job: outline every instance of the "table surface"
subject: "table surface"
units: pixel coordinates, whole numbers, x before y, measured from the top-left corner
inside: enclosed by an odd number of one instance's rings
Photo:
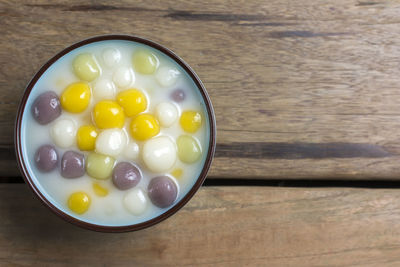
[[[307,0],[231,1],[63,1],[0,1],[0,162],[0,264],[11,265],[157,265],[199,265],[222,266],[228,265],[311,266],[331,265],[396,266],[400,265],[400,189],[400,184],[394,181],[400,179],[400,115],[400,1]],[[207,182],[185,208],[159,225],[137,232],[118,234],[103,234],[80,229],[61,220],[40,204],[23,184],[16,166],[13,144],[13,128],[16,109],[26,84],[42,64],[57,52],[68,45],[91,36],[110,33],[133,34],[153,40],[170,48],[192,66],[206,86],[215,109],[218,133],[216,154]],[[349,188],[355,185],[374,188]]]

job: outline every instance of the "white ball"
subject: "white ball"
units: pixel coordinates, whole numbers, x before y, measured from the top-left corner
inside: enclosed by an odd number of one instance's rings
[[[169,170],[174,165],[177,156],[176,147],[175,143],[168,137],[162,136],[151,139],[144,144],[142,152],[142,155],[144,162],[149,169],[154,172],[163,172]]]
[[[125,157],[131,160],[136,160],[138,158],[139,154],[139,148],[138,144],[134,142],[130,142],[126,147],[124,150],[124,153]]]
[[[158,104],[156,108],[156,115],[160,123],[163,127],[170,127],[176,120],[178,116],[178,111],[175,105],[171,103],[165,102],[161,102],[163,103]]]
[[[156,75],[156,79],[160,85],[164,87],[168,87],[174,85],[180,73],[176,68],[172,68],[167,66],[163,66],[158,69]]]
[[[54,142],[58,147],[62,148],[66,148],[71,147],[74,143],[77,129],[75,124],[73,120],[69,119],[60,119],[54,123],[50,131],[50,134]]]
[[[102,54],[102,58],[105,65],[110,68],[114,66],[119,63],[121,58],[121,54],[119,50],[114,48],[108,48],[104,50]]]
[[[135,76],[133,71],[129,68],[125,67],[121,67],[117,69],[113,75],[113,82],[120,88],[126,88],[130,86],[135,80]]]
[[[148,200],[147,199],[143,191],[139,188],[135,188],[131,190],[124,196],[123,201],[124,207],[131,213],[135,215],[139,215],[143,213],[146,209]]]
[[[113,82],[107,79],[100,79],[102,80],[97,81],[93,89],[93,95],[96,100],[113,99],[115,99],[116,90],[114,85]]]
[[[120,154],[123,150],[127,143],[127,139],[126,135],[124,131],[120,129],[106,129],[108,130],[103,130],[98,136],[96,140],[95,147],[96,151],[101,154],[112,156],[116,156]]]

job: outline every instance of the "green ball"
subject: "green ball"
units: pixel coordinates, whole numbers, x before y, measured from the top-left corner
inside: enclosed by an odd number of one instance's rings
[[[182,135],[178,137],[177,142],[178,152],[178,156],[181,161],[185,163],[189,163],[190,164],[196,162],[200,157],[202,153],[201,148],[197,140],[192,137],[193,136],[186,135]]]
[[[97,78],[100,74],[100,69],[95,60],[92,54],[86,53],[82,54],[80,54],[74,58],[73,63],[73,69],[76,76],[82,80],[90,82]]]
[[[138,72],[142,74],[153,74],[157,68],[159,64],[158,58],[152,53],[150,51],[144,50],[138,50],[138,51],[134,53],[132,61],[133,63],[134,69]]]
[[[93,152],[88,155],[86,162],[86,170],[89,176],[90,176],[97,179],[106,179],[110,177],[111,177],[112,172],[114,165],[115,159],[112,157],[96,153]]]

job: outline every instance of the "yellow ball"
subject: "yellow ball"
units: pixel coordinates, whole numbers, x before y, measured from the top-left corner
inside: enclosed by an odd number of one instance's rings
[[[131,90],[127,90],[120,92],[117,96],[117,101],[119,105],[123,108],[126,116],[131,117],[145,111],[147,107],[147,101],[146,97],[141,91],[134,89],[129,89]]]
[[[74,212],[78,214],[82,214],[86,212],[88,209],[90,205],[90,199],[89,195],[84,192],[76,192],[72,194],[71,194],[68,200],[68,207]]]
[[[133,56],[133,65],[136,71],[142,74],[150,74],[154,73],[157,68],[159,64],[158,58],[152,53],[150,51],[146,50],[140,50],[136,52],[135,52]]]
[[[90,102],[91,93],[90,88],[88,84],[84,82],[77,82],[69,85],[62,93],[60,101],[63,108],[67,111],[73,113],[79,113],[84,111],[88,106]]]
[[[200,128],[202,121],[202,117],[200,113],[196,111],[192,111],[188,110],[190,111],[184,111],[181,116],[180,120],[180,124],[183,130],[190,133],[194,133]]]
[[[141,114],[143,115],[139,115],[133,119],[130,125],[131,133],[133,138],[140,141],[143,141],[155,136],[160,132],[160,129],[159,124],[155,117],[149,114]]]
[[[77,144],[80,150],[89,151],[94,150],[95,146],[95,142],[98,134],[98,132],[94,126],[90,125],[85,125],[80,127],[77,133]]]
[[[99,101],[94,108],[92,116],[94,121],[98,128],[102,129],[113,128],[121,128],[124,126],[125,116],[122,108],[117,102],[113,101]]]

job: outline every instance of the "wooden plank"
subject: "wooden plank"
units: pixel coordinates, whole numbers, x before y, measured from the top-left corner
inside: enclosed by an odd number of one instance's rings
[[[399,179],[400,171],[396,164],[400,159],[400,118],[399,91],[400,33],[399,21],[400,1],[373,1],[339,0],[333,3],[321,0],[226,1],[151,1],[116,1],[83,3],[79,1],[13,1],[1,0],[0,5],[0,46],[0,147],[6,151],[0,154],[1,176],[18,175],[13,158],[4,155],[12,153],[12,129],[16,107],[25,86],[36,70],[50,57],[69,44],[90,36],[109,33],[136,34],[159,42],[169,47],[181,56],[195,69],[207,87],[215,107],[218,129],[217,156],[210,173],[211,177],[297,178],[386,179]],[[356,152],[336,154],[337,149]]]
[[[135,265],[142,266],[162,264],[164,266],[184,266],[188,265],[225,266],[263,265],[274,266],[398,266],[400,262],[400,227],[398,223],[400,216],[400,195],[398,190],[382,189],[371,190],[365,189],[321,188],[311,189],[297,188],[245,187],[210,187],[202,188],[186,207],[170,218],[156,226],[141,231],[121,234],[111,234],[99,233],[84,230],[65,222],[54,215],[36,200],[25,185],[0,185],[0,265],[23,265],[54,266],[71,265],[78,266],[99,265],[108,266]]]

